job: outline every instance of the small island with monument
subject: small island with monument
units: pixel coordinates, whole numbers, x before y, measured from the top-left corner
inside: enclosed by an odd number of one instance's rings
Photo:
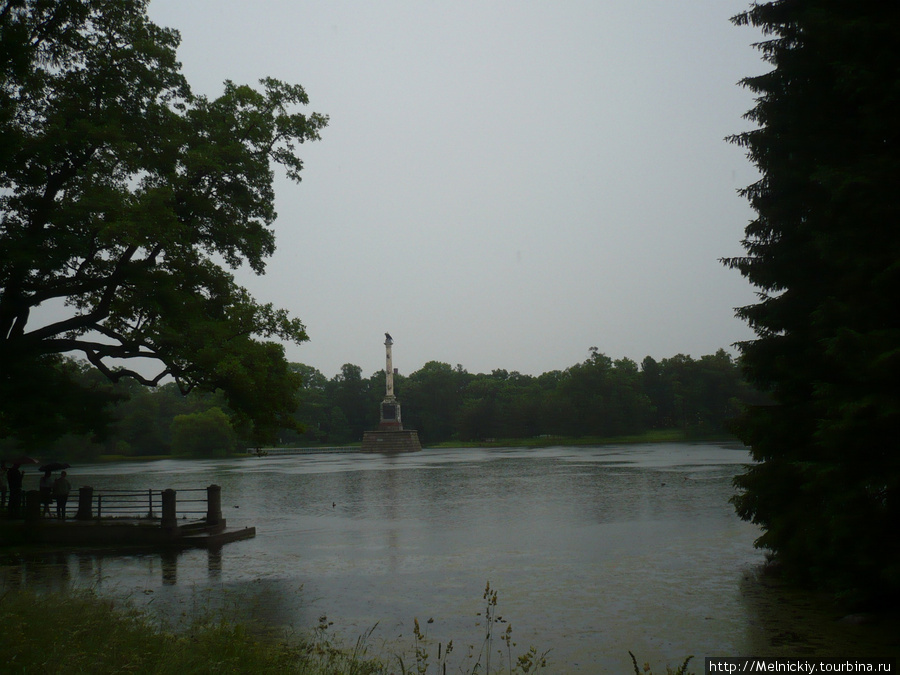
[[[393,340],[389,333],[385,333],[386,363],[386,394],[381,404],[380,411],[380,420],[378,429],[364,432],[361,451],[366,452],[373,452],[392,453],[421,451],[421,446],[417,431],[404,429],[402,423],[400,403],[394,395],[392,355]]]

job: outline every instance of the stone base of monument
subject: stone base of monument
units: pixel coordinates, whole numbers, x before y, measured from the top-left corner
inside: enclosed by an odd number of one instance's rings
[[[418,435],[416,430],[400,430],[364,431],[361,452],[393,453],[414,452],[422,450]]]

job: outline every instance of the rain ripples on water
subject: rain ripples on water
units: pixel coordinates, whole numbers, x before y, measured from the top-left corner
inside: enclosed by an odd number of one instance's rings
[[[727,499],[735,492],[730,479],[750,460],[743,447],[715,444],[652,445],[526,449],[440,449],[405,455],[324,454],[200,461],[176,460],[73,466],[69,472],[73,487],[182,489],[221,485],[223,512],[230,526],[256,526],[257,538],[227,545],[220,551],[187,551],[179,554],[6,556],[0,560],[0,584],[44,589],[85,588],[143,605],[162,622],[204,611],[225,611],[238,619],[277,628],[309,630],[323,613],[349,642],[378,623],[374,638],[387,650],[411,647],[413,618],[433,618],[426,631],[435,641],[477,644],[484,634],[477,625],[486,580],[499,592],[499,614],[511,621],[518,646],[549,649],[553,673],[631,672],[629,649],[643,662],[675,665],[692,653],[702,670],[702,656],[781,654],[850,655],[868,647],[884,647],[894,627],[860,627],[839,623],[829,606],[781,589],[758,574],[764,555],[752,547],[759,530],[737,518]]]

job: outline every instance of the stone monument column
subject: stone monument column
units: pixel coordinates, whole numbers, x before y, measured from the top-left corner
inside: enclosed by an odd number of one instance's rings
[[[392,431],[397,430],[402,430],[402,425],[400,411],[400,405],[394,394],[393,372],[392,361],[392,347],[393,341],[389,333],[385,333],[386,363],[386,395],[381,406],[381,411],[379,429]]]
[[[394,371],[392,363],[392,350],[393,340],[389,333],[385,333],[386,365],[386,394],[380,406],[380,421],[378,430],[364,431],[361,452],[374,452],[389,453],[422,451],[421,445],[416,430],[404,430],[401,419],[400,404],[394,393]]]
[[[385,342],[386,352],[386,398],[394,398],[393,376],[392,357],[392,346],[393,342],[391,336],[387,333],[385,333],[386,338]]]

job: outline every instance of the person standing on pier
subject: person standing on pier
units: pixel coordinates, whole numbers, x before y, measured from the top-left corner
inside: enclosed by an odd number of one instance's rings
[[[50,472],[48,469],[40,479],[39,484],[40,499],[43,506],[42,515],[49,517],[51,515],[50,506],[52,499],[53,485],[54,483]]]
[[[66,506],[69,494],[71,490],[71,485],[67,479],[67,475],[66,471],[62,471],[60,477],[53,483],[53,494],[56,504],[56,510],[57,518],[64,521],[66,517]]]

